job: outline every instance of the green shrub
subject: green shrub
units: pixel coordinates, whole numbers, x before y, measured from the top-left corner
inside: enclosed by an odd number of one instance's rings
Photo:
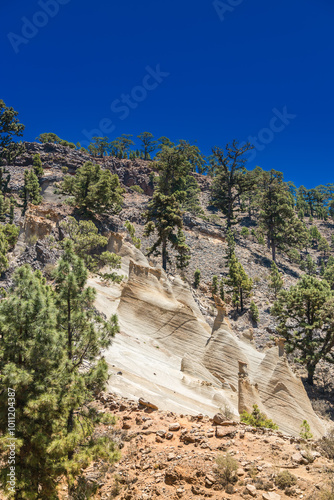
[[[289,259],[292,263],[299,264],[300,264],[301,260],[300,253],[295,249],[290,249],[287,253],[287,255]]]
[[[221,278],[219,286],[220,292],[220,298],[223,300],[225,300],[225,296],[224,283],[224,278]]]
[[[132,184],[131,189],[134,191],[138,193],[143,194],[144,192],[144,190],[138,185],[133,185]]]
[[[217,468],[216,470],[217,476],[218,474],[219,482],[225,487],[229,484],[236,481],[236,472],[238,468],[238,462],[228,453],[225,455],[218,455],[216,459]]]
[[[248,237],[250,233],[249,234],[249,229],[245,227],[243,227],[241,231],[241,236],[245,237],[243,238],[248,238]]]
[[[266,415],[260,412],[260,411],[257,405],[253,405],[253,410],[251,414],[245,411],[241,413],[240,418],[241,422],[243,422],[254,427],[260,427],[269,428],[274,430],[278,429],[278,426],[271,419],[267,419]]]
[[[194,275],[194,288],[198,288],[199,284],[200,284],[201,272],[199,269],[196,269]]]
[[[111,273],[101,273],[100,275],[102,279],[106,282],[113,282],[119,284],[121,283],[124,278],[124,276],[122,275],[118,275],[117,273],[113,272]]]
[[[250,306],[250,315],[253,322],[257,323],[259,319],[259,311],[257,305],[253,302],[255,301],[251,301]]]
[[[289,488],[297,483],[297,477],[292,474],[287,470],[283,470],[285,471],[282,471],[276,476],[275,481],[276,486],[281,489]]]
[[[304,439],[311,439],[313,438],[313,434],[310,431],[310,426],[307,421],[308,420],[303,420],[302,424],[301,425],[300,437]]]
[[[5,226],[1,226],[0,230],[3,232],[6,239],[8,243],[10,249],[14,248],[17,242],[20,230],[18,227],[13,224],[6,224]]]
[[[265,245],[265,242],[264,237],[262,233],[258,231],[255,231],[255,229],[252,229],[251,233],[256,239],[258,244]]]
[[[215,274],[212,279],[212,285],[211,287],[212,295],[217,295],[218,293],[218,278]]]
[[[136,231],[134,226],[131,222],[127,220],[124,224],[124,225],[129,233],[130,236],[133,243],[137,249],[140,249],[141,247],[141,240],[137,237],[135,235],[135,231]]]

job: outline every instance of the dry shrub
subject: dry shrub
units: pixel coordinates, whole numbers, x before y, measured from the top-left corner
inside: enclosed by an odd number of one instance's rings
[[[236,478],[236,472],[238,468],[238,462],[228,453],[225,455],[218,455],[216,459],[217,468],[216,472],[218,476],[220,483],[225,487],[229,484],[235,482]]]
[[[282,471],[276,476],[275,481],[276,486],[277,486],[281,489],[289,488],[297,483],[297,477],[292,474],[287,470],[283,470],[285,471]]]
[[[334,460],[334,430],[331,430],[330,433],[323,437],[318,443],[320,447],[328,459]]]

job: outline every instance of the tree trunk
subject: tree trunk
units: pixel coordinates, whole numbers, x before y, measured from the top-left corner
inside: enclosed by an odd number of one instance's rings
[[[276,245],[274,241],[272,241],[272,259],[276,264]]]
[[[165,271],[167,271],[167,242],[164,240],[162,243],[162,266]]]
[[[232,193],[231,186],[228,186],[228,196],[227,219],[227,228],[230,228],[233,215],[233,208]]]
[[[244,307],[243,300],[243,291],[241,287],[240,292],[240,302],[241,312],[242,312],[244,308],[243,305]]]
[[[71,302],[70,297],[68,294],[67,303],[68,312],[67,310],[68,335],[68,357],[69,361],[71,361],[73,356],[72,335],[71,322]],[[67,425],[67,432],[68,434],[72,432],[73,431],[74,423],[74,412],[72,408],[68,416]],[[72,459],[73,457],[74,452],[69,450],[68,455],[68,459]]]
[[[310,386],[313,386],[314,385],[314,381],[315,365],[311,364],[312,365],[307,365],[307,369],[308,373],[307,382]]]

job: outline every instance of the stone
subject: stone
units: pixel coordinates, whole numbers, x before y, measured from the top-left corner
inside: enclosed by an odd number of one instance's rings
[[[246,486],[246,490],[251,496],[255,497],[257,493],[256,492],[256,488],[255,486],[251,484],[247,484]]]
[[[194,495],[198,495],[202,494],[202,491],[200,487],[193,485],[192,486],[191,490]]]
[[[210,488],[212,488],[210,487],[214,484],[207,478],[205,478],[205,487]]]
[[[216,429],[216,437],[219,438],[228,437],[226,436],[232,437],[236,434],[237,430],[233,427],[217,426]]]
[[[216,478],[211,474],[206,474],[206,479],[212,484],[214,484],[216,482]]]
[[[158,410],[158,407],[152,403],[148,401],[144,400],[144,398],[139,398],[139,405],[143,406],[150,409],[157,410]]]
[[[213,422],[218,425],[220,425],[223,421],[224,423],[225,419],[224,416],[220,413],[216,413],[218,414],[215,414],[213,418]]]
[[[174,469],[170,469],[165,472],[165,483],[168,485],[172,485],[176,483],[179,479],[179,475],[178,474]]]
[[[265,500],[280,500],[281,498],[282,497],[278,494],[274,492],[266,492],[262,494],[262,499]]]
[[[296,452],[298,453],[294,453],[291,457],[292,462],[298,463],[299,464],[303,464],[305,460],[303,456],[302,456],[300,452]]]
[[[179,430],[181,426],[180,425],[179,423],[172,423],[174,424],[170,424],[169,427],[169,431],[170,431],[174,432]]]

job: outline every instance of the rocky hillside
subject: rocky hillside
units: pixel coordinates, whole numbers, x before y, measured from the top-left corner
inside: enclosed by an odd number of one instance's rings
[[[59,183],[67,172],[73,174],[84,162],[91,160],[118,175],[125,190],[123,209],[118,216],[98,215],[94,221],[100,232],[108,237],[107,249],[122,256],[122,284],[103,282],[99,276],[92,273],[88,283],[97,290],[96,308],[106,316],[117,313],[121,329],[112,346],[105,354],[110,370],[109,395],[102,395],[99,404],[102,411],[115,412],[118,417],[116,436],[122,446],[122,460],[111,469],[99,463],[84,473],[89,485],[84,480],[83,487],[99,486],[98,497],[130,499],[171,498],[254,498],[274,500],[288,496],[322,498],[319,492],[327,482],[332,465],[317,445],[299,441],[301,420],[307,418],[315,438],[320,438],[330,427],[334,418],[333,370],[324,363],[317,372],[314,389],[303,385],[299,377],[305,375],[303,368],[284,355],[275,333],[275,322],[269,312],[274,300],[267,283],[272,255],[250,234],[243,236],[242,228],[256,228],[257,220],[243,213],[236,230],[236,254],[254,283],[252,299],[259,308],[259,320],[254,324],[247,308],[242,314],[236,314],[228,295],[224,304],[212,298],[211,283],[213,276],[226,277],[226,219],[210,205],[210,178],[194,174],[200,186],[201,214],[184,213],[185,239],[191,250],[191,263],[180,279],[173,255],[167,274],[161,271],[159,258],[146,258],[145,250],[154,240],[144,237],[144,221],[142,215],[154,190],[154,162],[141,160],[95,159],[84,153],[54,144],[27,143],[25,154],[7,168],[11,175],[9,187],[19,206],[25,167],[32,167],[33,155],[40,154],[44,170],[41,181],[43,200],[39,206],[30,205],[24,217],[18,205],[13,222],[21,228],[18,242],[9,255],[9,268],[1,278],[3,288],[10,286],[13,269],[25,263],[41,270],[48,280],[61,253],[58,243],[64,236],[60,223],[70,216],[79,217],[59,189]],[[237,423],[239,412],[251,409],[255,403],[287,433],[259,430]],[[286,288],[296,283],[302,272],[298,266],[280,253],[277,260]],[[216,457],[228,455],[236,467],[227,488],[223,489],[222,471],[216,463]],[[280,471],[290,471],[297,477],[296,482],[282,489],[274,482]],[[329,221],[312,221],[330,243],[334,225]],[[124,225],[127,220],[131,221],[142,244],[141,250],[135,248]],[[201,285],[195,290],[192,285],[195,269],[201,270]],[[223,417],[213,417],[220,411],[233,420],[225,423]],[[309,249],[316,261],[319,256],[317,249]],[[64,490],[65,498],[86,498],[72,496]],[[138,407],[138,397],[145,403]],[[311,399],[313,411],[305,390]]]
[[[170,411],[162,411],[146,400],[132,401],[108,393],[100,395],[97,405],[101,412],[114,414],[117,418],[116,426],[112,431],[115,440],[120,444],[122,459],[111,468],[102,463],[96,463],[84,471],[78,482],[81,488],[81,493],[98,490],[96,498],[105,499],[117,498],[121,500],[192,499],[242,499],[281,500],[291,498],[309,499],[332,498],[323,494],[330,490],[334,468],[333,461],[327,460],[322,444],[287,436],[277,431],[258,429],[232,421],[226,421],[222,415],[218,414],[211,418],[202,414],[192,415],[176,414]],[[73,496],[64,488],[61,498],[87,498],[83,496]],[[101,427],[98,432],[102,435],[111,431],[106,427]],[[230,480],[225,481],[226,468],[230,473]],[[226,467],[226,455],[229,461]]]

